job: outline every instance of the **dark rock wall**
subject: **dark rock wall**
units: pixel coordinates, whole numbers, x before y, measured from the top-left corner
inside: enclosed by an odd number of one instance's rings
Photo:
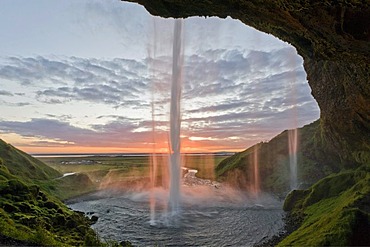
[[[319,104],[321,112],[321,117],[322,133],[327,142],[327,145],[337,151],[342,159],[344,165],[349,166],[359,163],[370,163],[369,155],[370,129],[370,82],[369,65],[363,65],[345,61],[316,60],[310,59],[305,59],[305,67],[307,72],[309,83],[312,89],[312,94]]]
[[[366,0],[328,1],[310,1],[306,0],[290,1],[254,0],[250,1],[244,0],[127,0],[144,5],[151,14],[166,17],[217,16],[224,18],[228,16],[240,20],[244,23],[266,33],[270,33],[279,38],[294,45],[298,52],[304,59],[304,65],[312,92],[321,109],[322,134],[328,145],[340,156],[344,166],[356,166],[360,163],[370,163],[370,37],[370,1]]]

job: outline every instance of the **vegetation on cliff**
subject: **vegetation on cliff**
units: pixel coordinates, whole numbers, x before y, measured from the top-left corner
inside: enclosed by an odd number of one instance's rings
[[[20,150],[15,148],[11,145],[6,143],[0,139],[0,156],[3,161],[3,165],[6,166],[10,173],[28,182],[35,181],[49,180],[63,176],[58,171],[48,166],[42,162],[27,154]]]
[[[6,143],[0,140],[0,244],[21,245],[64,246],[91,245],[102,245],[98,237],[90,227],[93,222],[86,217],[81,213],[70,210],[60,200],[48,193],[52,191],[65,194],[63,191],[71,189],[71,186],[77,183],[77,179],[72,179],[69,181],[62,179],[60,173],[39,161]],[[84,183],[88,183],[84,177],[81,178]]]
[[[15,176],[19,179],[27,183],[36,184],[45,191],[55,196],[59,199],[63,200],[95,190],[96,188],[94,184],[86,174],[82,173],[70,175],[65,177],[58,171],[47,165],[41,161],[6,143],[0,139],[0,157],[3,161],[3,165],[8,169],[9,173]]]
[[[343,169],[340,159],[327,143],[322,134],[322,127],[318,121],[299,129],[298,177],[300,181],[305,181],[302,187],[306,190],[294,190],[287,197],[284,204],[284,210],[289,211],[291,218],[302,219],[302,224],[279,244],[279,246],[337,246],[370,245],[370,239],[367,233],[370,231],[370,210],[369,206],[370,200],[370,164],[366,164],[354,169]],[[253,153],[257,148],[258,152],[262,186],[262,190],[278,193],[289,191],[289,159],[287,130],[266,143],[260,143],[244,151],[222,161],[216,169],[219,178],[241,188],[246,183],[253,183]]]
[[[289,172],[289,144],[288,131],[284,131],[272,139],[268,142],[263,143],[259,143],[243,151],[223,160],[216,168],[216,175],[219,180],[227,182],[237,187],[249,186],[247,184],[253,184],[254,179],[253,166],[253,162],[254,152],[257,152],[259,170],[262,190],[280,194],[286,194],[289,190],[289,181],[290,177]],[[321,135],[321,129],[320,120],[317,121],[298,129],[298,152],[297,156],[298,176],[298,181],[300,181],[300,186],[306,188],[316,182],[320,179],[334,172],[338,172],[340,168],[338,160],[335,155],[330,155],[330,151],[325,148],[325,143]]]
[[[370,197],[370,165],[364,165],[354,170],[350,170],[331,175],[321,180],[306,190],[302,190],[292,191],[287,197],[284,204],[284,209],[294,214],[304,218],[302,225],[295,231],[282,241],[278,246],[368,246],[370,243],[370,209],[369,205]]]

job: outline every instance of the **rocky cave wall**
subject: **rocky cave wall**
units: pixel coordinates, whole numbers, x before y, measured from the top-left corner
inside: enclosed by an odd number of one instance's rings
[[[291,1],[255,0],[251,1],[243,0],[126,0],[142,4],[151,14],[166,17],[215,16],[223,18],[229,16],[257,29],[264,32],[269,33],[295,46],[298,52],[304,58],[304,66],[313,95],[320,107],[321,115],[322,137],[326,145],[340,156],[344,167],[353,167],[366,163],[370,163],[370,24],[370,1],[366,0],[309,1],[305,0]]]

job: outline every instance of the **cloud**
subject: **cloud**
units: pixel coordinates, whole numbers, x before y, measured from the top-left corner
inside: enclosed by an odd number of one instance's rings
[[[140,104],[139,96],[143,91],[147,91],[147,87],[148,79],[142,76],[147,73],[145,65],[141,62],[123,59],[103,60],[78,58],[74,57],[57,61],[39,56],[35,58],[20,58],[12,57],[8,58],[8,64],[0,67],[0,78],[6,79],[23,85],[37,87],[41,88],[36,93],[36,98],[39,102],[54,104],[58,103],[60,104],[71,101],[84,101],[114,105],[118,106],[130,104]]]
[[[9,121],[0,121],[0,130],[30,136],[61,140],[78,145],[138,145],[150,142],[152,124],[150,115],[152,98],[155,102],[156,126],[161,136],[168,127],[171,68],[171,57],[161,56],[139,60],[125,59],[92,59],[74,57],[64,58],[8,58],[7,63],[0,66],[0,77],[25,88],[29,88],[26,93],[16,95],[20,97],[31,97],[29,90],[33,90],[33,95],[38,105],[59,104],[62,109],[66,103],[82,104],[86,102],[108,106],[114,109],[129,110],[122,115],[109,114],[96,110],[96,121],[80,127],[72,126],[73,114],[65,113],[61,115],[45,112],[25,122]],[[288,47],[269,52],[219,49],[185,55],[182,104],[183,132],[186,137],[197,136],[189,141],[197,140],[202,142],[215,141],[215,145],[228,143],[232,146],[245,147],[255,141],[269,139],[284,129],[297,127],[317,119],[319,114],[318,107],[311,95],[302,64],[302,59],[296,56],[296,50]],[[0,91],[0,95],[13,95],[8,89]]]
[[[90,147],[139,147],[148,146],[150,141],[151,130],[141,131],[135,131],[142,125],[137,122],[135,123],[127,119],[112,121],[107,124],[101,125],[100,124],[92,125],[92,129],[87,129],[74,126],[67,122],[54,119],[32,119],[29,121],[24,122],[16,121],[4,121],[0,122],[0,128],[3,133],[16,133],[24,137],[33,138],[38,138],[43,141],[34,141],[29,144],[33,146],[43,143],[45,138],[50,143],[54,143],[53,146],[58,145],[62,146],[71,145]],[[159,131],[156,135],[167,135],[163,131]]]
[[[7,96],[13,96],[13,93],[10,92],[5,90],[0,90],[0,95]]]
[[[93,132],[89,130],[74,127],[67,123],[56,120],[46,119],[32,119],[26,122],[10,121],[2,121],[0,124],[0,128],[5,132],[11,133],[12,132],[18,133],[24,136],[36,136],[45,137],[53,139],[67,140],[71,141],[84,135],[93,134]]]
[[[1,100],[0,101],[1,105],[6,106],[14,107],[18,107],[29,106],[33,104],[26,102],[20,102],[14,103]]]
[[[251,103],[246,102],[242,102],[234,100],[234,101],[229,102],[229,101],[218,102],[214,102],[214,104],[210,106],[201,107],[194,109],[188,110],[187,113],[197,113],[214,112],[223,111],[234,110],[242,108],[242,109],[250,104]]]

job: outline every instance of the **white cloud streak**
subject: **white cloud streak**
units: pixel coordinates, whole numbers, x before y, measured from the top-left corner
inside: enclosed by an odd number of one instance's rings
[[[156,112],[158,129],[167,129],[170,59],[166,57],[149,58],[140,60],[126,59],[92,59],[73,57],[62,58],[37,56],[29,58],[17,57],[4,58],[5,63],[0,66],[0,85],[8,86],[6,90],[0,90],[0,96],[3,102],[11,104],[9,97],[16,96],[24,102],[32,102],[36,107],[45,107],[27,121],[8,121],[6,111],[0,122],[0,131],[7,133],[17,133],[23,136],[53,139],[64,143],[86,146],[92,145],[121,146],[125,143],[131,145],[148,143],[151,126],[150,115],[151,95],[155,96]],[[231,149],[244,148],[258,141],[269,139],[284,129],[297,127],[310,122],[318,118],[319,111],[316,103],[310,94],[301,58],[297,56],[294,48],[288,47],[267,52],[261,51],[249,51],[237,49],[229,50],[210,50],[197,54],[186,54],[184,67],[183,98],[183,135],[187,137],[196,136],[193,140],[221,143],[229,145]],[[62,108],[71,102],[75,104],[98,104],[117,109],[131,109],[131,113],[121,115],[104,112],[96,112],[95,120],[88,123],[85,127],[71,124],[75,116],[71,113],[57,114],[47,111],[47,105],[58,105]],[[24,89],[24,93],[10,91],[9,83]],[[22,107],[22,103],[18,103],[17,107]]]

